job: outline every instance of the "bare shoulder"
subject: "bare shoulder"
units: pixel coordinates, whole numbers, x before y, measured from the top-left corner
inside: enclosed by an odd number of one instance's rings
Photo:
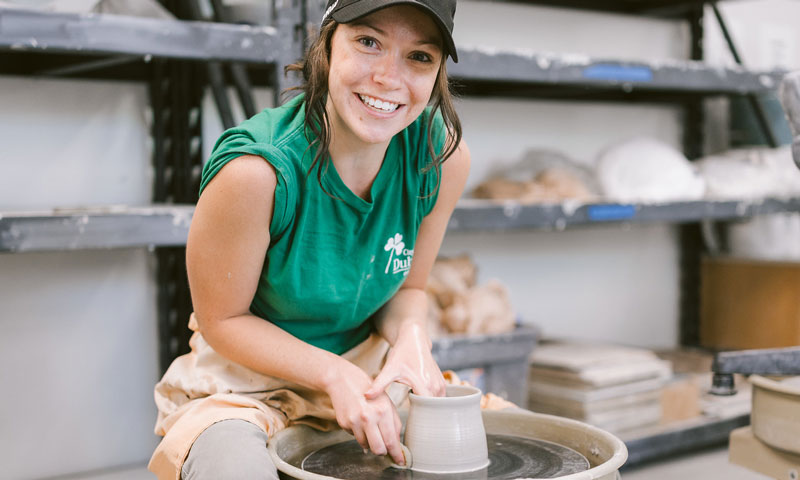
[[[469,174],[471,159],[469,148],[463,139],[453,154],[446,160],[442,166],[442,171],[441,190],[438,196],[448,203],[454,203],[461,195]]]
[[[254,155],[243,155],[231,161],[222,168],[209,183],[205,190],[228,195],[261,195],[274,193],[277,182],[277,177],[274,167],[262,157]]]
[[[244,155],[229,162],[212,179],[201,194],[195,213],[195,220],[208,220],[215,223],[244,229],[251,228],[257,223],[269,225],[272,215],[277,178],[274,168],[262,156]]]
[[[471,163],[471,155],[468,147],[465,141],[462,139],[454,153],[443,163],[443,171],[447,172],[447,176],[465,180],[468,176]]]

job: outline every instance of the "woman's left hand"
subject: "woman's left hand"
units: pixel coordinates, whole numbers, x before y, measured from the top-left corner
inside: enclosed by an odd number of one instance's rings
[[[401,327],[394,345],[389,352],[386,363],[365,394],[368,399],[373,399],[383,393],[392,382],[402,383],[410,387],[415,394],[423,396],[444,396],[446,385],[442,374],[431,353],[432,344],[424,327],[416,323],[409,322]]]

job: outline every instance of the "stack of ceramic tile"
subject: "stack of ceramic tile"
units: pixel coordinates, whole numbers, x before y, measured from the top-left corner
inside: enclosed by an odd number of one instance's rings
[[[547,342],[539,345],[532,354],[529,381],[529,408],[534,411],[577,419],[615,433],[658,423],[661,418],[661,388],[672,375],[671,363],[658,358],[654,353],[648,350],[626,347],[583,343]]]

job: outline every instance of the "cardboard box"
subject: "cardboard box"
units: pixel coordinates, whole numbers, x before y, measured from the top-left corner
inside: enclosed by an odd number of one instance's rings
[[[723,257],[706,257],[701,262],[701,310],[700,341],[702,346],[714,349],[746,349],[786,347],[800,345],[800,263],[757,260]]]

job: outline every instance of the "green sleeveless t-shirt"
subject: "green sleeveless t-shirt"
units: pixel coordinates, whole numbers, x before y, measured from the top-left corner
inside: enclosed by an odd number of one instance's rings
[[[318,164],[308,173],[316,149],[310,148],[304,124],[304,95],[299,95],[281,107],[266,110],[222,134],[202,172],[201,192],[225,164],[242,155],[260,155],[275,167],[277,178],[273,218],[269,227],[271,239],[255,296],[251,304],[251,313],[275,324],[303,341],[337,354],[343,353],[367,338],[373,328],[371,318],[398,290],[408,274],[421,221],[433,209],[437,196],[438,169],[422,170],[432,162],[428,149],[428,122],[435,122],[432,131],[434,151],[442,152],[446,132],[441,115],[432,116],[428,107],[419,118],[392,139],[367,201],[355,195],[342,181],[332,163],[322,170],[322,188],[318,179]]]

